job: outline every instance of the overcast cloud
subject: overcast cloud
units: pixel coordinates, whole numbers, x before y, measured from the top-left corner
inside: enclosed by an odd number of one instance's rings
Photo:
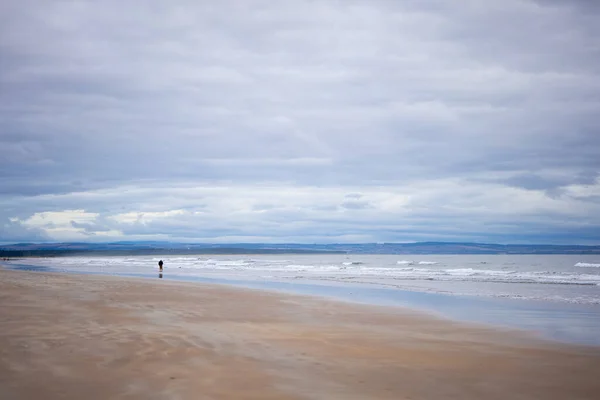
[[[196,1],[89,1],[3,0],[0,9],[0,241],[98,241],[136,239],[217,242],[355,242],[423,240],[600,244],[600,8],[591,1],[516,0],[494,1],[297,0],[282,2],[246,0]]]

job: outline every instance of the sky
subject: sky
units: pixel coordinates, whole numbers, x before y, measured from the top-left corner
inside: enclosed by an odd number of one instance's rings
[[[334,243],[436,241],[467,241],[509,243],[600,244],[600,23],[600,4],[592,1],[526,0],[482,1],[420,0],[293,0],[282,2],[252,0],[188,1],[132,1],[2,0],[0,10],[0,242],[158,240],[225,243],[256,242]]]

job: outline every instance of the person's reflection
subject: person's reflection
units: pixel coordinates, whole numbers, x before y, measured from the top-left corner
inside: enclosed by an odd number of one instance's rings
[[[163,274],[161,273],[160,272],[158,277],[160,278],[163,278]]]

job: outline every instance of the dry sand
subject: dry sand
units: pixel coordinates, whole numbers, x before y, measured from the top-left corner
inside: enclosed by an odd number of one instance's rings
[[[363,306],[312,298],[208,285],[110,277],[62,275],[0,270],[0,399],[390,399],[597,399],[600,395],[600,350],[542,341],[521,333],[507,332],[446,321],[395,308]]]

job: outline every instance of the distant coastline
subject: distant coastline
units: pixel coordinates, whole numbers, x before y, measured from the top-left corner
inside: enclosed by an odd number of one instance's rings
[[[222,255],[233,254],[400,254],[410,255],[423,254],[548,254],[600,254],[600,246],[566,245],[542,245],[496,244],[442,242],[391,243],[333,244],[252,244],[248,243],[228,244],[152,242],[114,242],[112,243],[21,243],[0,245],[0,258],[15,257],[48,257],[84,255],[88,256],[101,255],[151,255],[155,254],[186,255],[194,254],[203,255],[218,254]]]

